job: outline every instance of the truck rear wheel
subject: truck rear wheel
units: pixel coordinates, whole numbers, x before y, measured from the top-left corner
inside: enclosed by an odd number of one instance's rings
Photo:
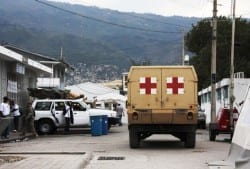
[[[139,134],[140,133],[136,132],[136,130],[131,127],[129,130],[129,138],[130,148],[138,148],[140,143]]]
[[[194,148],[195,147],[196,133],[194,132],[187,132],[186,134],[186,138],[184,144],[185,147],[188,148]]]
[[[54,123],[53,124],[52,120],[46,119],[42,119],[44,120],[40,120],[38,124],[38,130],[39,134],[50,134],[54,133],[56,129]]]

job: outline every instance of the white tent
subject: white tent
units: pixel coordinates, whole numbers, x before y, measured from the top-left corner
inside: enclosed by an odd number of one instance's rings
[[[88,99],[89,100],[93,100],[98,96],[111,93],[115,94],[119,94],[119,90],[112,89],[99,84],[88,82],[84,83],[83,83],[70,86],[65,87],[66,89],[71,91],[73,94],[78,95],[84,94]]]
[[[126,102],[127,98],[127,97],[124,96],[119,94],[113,93],[109,93],[105,94],[97,96],[97,100],[100,101],[117,101]]]
[[[105,87],[104,85],[88,82],[84,83],[65,87],[66,89],[71,91],[72,94],[79,95],[84,94],[88,101],[92,101],[96,99],[99,101],[104,101],[108,100],[119,101],[125,102],[126,101],[126,97],[122,95],[121,95],[119,90],[111,89],[113,88]]]
[[[232,141],[229,153],[229,155],[226,161],[214,162],[209,164],[210,168],[216,168],[220,167],[220,169],[235,169],[233,168],[240,169],[250,169],[250,86],[248,86],[248,87],[244,103],[240,112],[240,115],[238,120],[237,123]]]

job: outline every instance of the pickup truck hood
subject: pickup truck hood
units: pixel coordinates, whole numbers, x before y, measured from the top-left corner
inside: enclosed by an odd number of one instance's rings
[[[90,108],[92,109],[88,109],[89,113],[90,116],[101,115],[107,115],[109,117],[116,117],[116,113],[117,115],[116,111],[101,109],[94,109]]]

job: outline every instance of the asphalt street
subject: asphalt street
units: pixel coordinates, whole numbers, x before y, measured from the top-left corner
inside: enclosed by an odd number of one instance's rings
[[[176,138],[170,135],[154,135],[143,141],[139,149],[130,149],[127,125],[120,126],[116,126],[111,128],[108,135],[96,136],[91,136],[90,130],[86,129],[75,130],[66,135],[61,131],[60,131],[53,135],[43,136],[33,139],[29,139],[21,141],[0,144],[0,169],[8,169],[12,168],[19,169],[28,169],[32,168],[45,169],[51,168],[52,169],[77,169],[114,169],[112,168],[127,169],[208,169],[208,163],[215,161],[226,159],[231,144],[228,141],[229,135],[222,135],[218,136],[215,142],[210,142],[208,136],[208,130],[197,130],[196,145],[195,149],[190,149],[184,148],[183,144]]]

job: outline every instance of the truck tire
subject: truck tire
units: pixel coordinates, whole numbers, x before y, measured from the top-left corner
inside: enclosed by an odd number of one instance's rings
[[[130,148],[139,148],[140,141],[139,134],[140,133],[136,132],[136,130],[131,127],[129,130],[129,138]]]
[[[55,126],[53,122],[51,121],[53,120],[46,119],[42,119],[44,120],[40,120],[38,124],[38,130],[39,134],[51,134],[55,132]]]
[[[216,137],[216,131],[211,129],[209,131],[209,140],[211,141],[215,141]]]
[[[194,132],[187,132],[186,134],[186,138],[184,144],[185,147],[188,148],[194,148],[195,147],[196,137],[196,133]]]

